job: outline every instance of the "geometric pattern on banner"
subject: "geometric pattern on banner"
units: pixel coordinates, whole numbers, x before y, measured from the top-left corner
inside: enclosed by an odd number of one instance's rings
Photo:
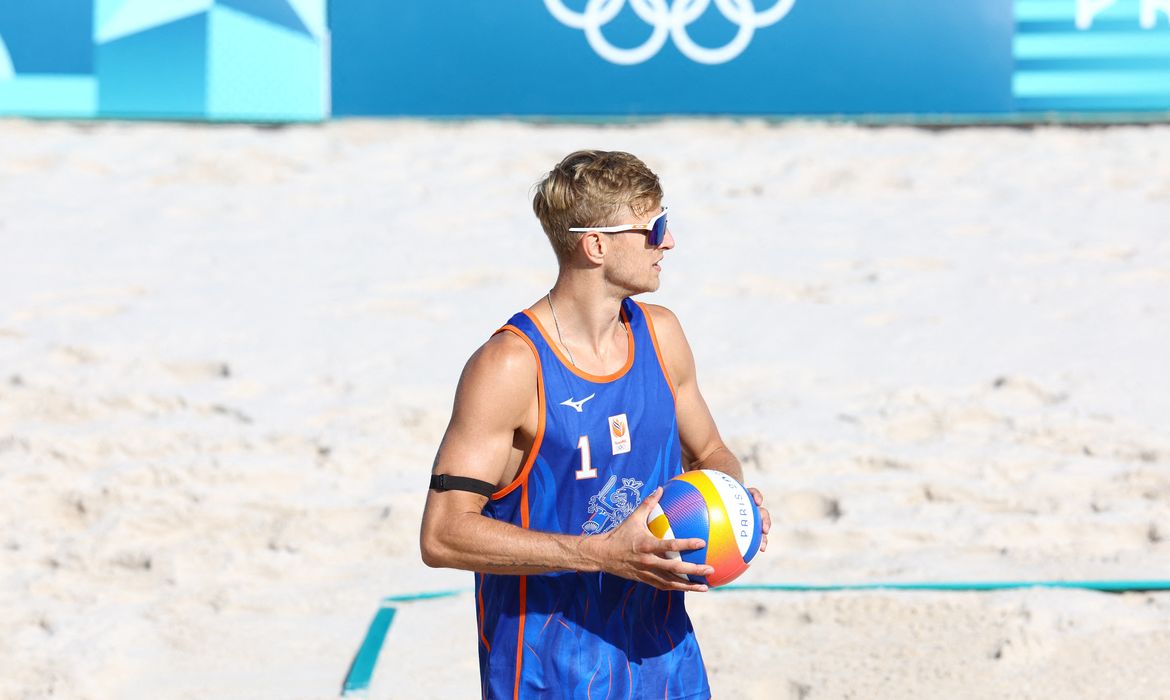
[[[321,120],[329,115],[326,0],[0,0],[0,115],[262,120]],[[235,13],[236,21],[211,18],[222,9]]]
[[[1015,68],[1012,87],[1016,108],[1021,111],[1101,111],[1170,110],[1170,3],[1145,0],[1086,1],[1058,0],[1015,0],[1016,30],[1013,45]]]
[[[83,75],[92,73],[93,61],[89,42],[92,29],[92,7],[83,0],[0,0],[0,32],[16,75],[41,75],[54,74]]]
[[[220,120],[237,120],[266,109],[268,105],[280,105],[279,113],[267,108],[271,119],[288,120],[311,119],[320,112],[326,87],[319,43],[303,25],[296,29],[236,10],[235,4],[220,3],[209,12],[210,34],[215,37],[216,50],[209,56],[207,68],[208,83],[206,112],[210,118]]]
[[[0,1],[0,115],[56,116],[90,116],[94,113],[96,88],[93,72],[93,55],[90,37],[92,30],[92,14],[87,2],[75,0],[39,0],[32,2]]]
[[[217,0],[218,5],[232,8],[241,12],[311,37],[312,33],[300,17],[297,11],[285,0]]]
[[[328,10],[327,3],[316,0],[288,0],[288,4],[294,9],[300,19],[314,36],[320,39],[325,37],[328,32]]]
[[[106,41],[97,45],[99,115],[126,118],[198,119],[206,114],[208,30],[208,13],[202,12]]]
[[[101,44],[142,32],[206,11],[213,5],[213,0],[105,0],[98,0],[100,6],[96,8],[95,15],[101,18],[95,23],[94,42]]]
[[[8,80],[15,77],[15,68],[13,64],[2,34],[0,34],[0,81]]]

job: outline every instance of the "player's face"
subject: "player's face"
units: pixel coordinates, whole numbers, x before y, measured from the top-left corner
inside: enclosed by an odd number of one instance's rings
[[[655,291],[659,288],[664,253],[674,247],[675,241],[668,225],[662,243],[657,246],[651,244],[647,235],[643,232],[633,231],[607,235],[613,245],[615,253],[610,277],[612,282],[628,291],[630,295]],[[640,225],[647,225],[664,210],[660,205],[656,205],[638,214],[627,208],[618,214],[621,223],[634,223]]]

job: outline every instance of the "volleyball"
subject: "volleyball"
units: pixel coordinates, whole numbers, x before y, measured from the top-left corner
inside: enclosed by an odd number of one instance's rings
[[[668,481],[665,485],[660,499],[648,517],[648,528],[658,539],[699,538],[706,542],[706,547],[680,553],[683,561],[714,567],[714,573],[708,577],[688,576],[692,582],[717,587],[731,582],[743,573],[759,550],[762,536],[762,524],[758,509],[750,492],[734,478],[720,471],[703,469],[684,473]]]

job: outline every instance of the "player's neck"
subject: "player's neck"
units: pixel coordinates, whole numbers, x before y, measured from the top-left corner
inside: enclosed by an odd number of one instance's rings
[[[594,277],[573,274],[562,271],[550,292],[551,303],[566,342],[574,346],[591,349],[597,357],[601,358],[608,354],[613,340],[620,335],[624,338],[625,332],[621,327],[620,310],[624,296],[621,291]]]

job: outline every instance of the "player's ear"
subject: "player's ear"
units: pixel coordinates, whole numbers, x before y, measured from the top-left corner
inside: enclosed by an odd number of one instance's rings
[[[598,232],[591,231],[582,235],[579,244],[584,255],[592,264],[600,264],[609,251],[610,242],[606,236]]]

